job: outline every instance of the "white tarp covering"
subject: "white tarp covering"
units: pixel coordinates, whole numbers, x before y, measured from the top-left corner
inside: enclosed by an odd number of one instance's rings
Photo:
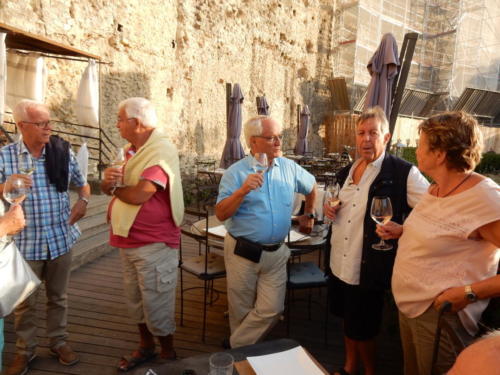
[[[95,127],[99,127],[99,83],[97,67],[95,60],[91,59],[90,58],[89,63],[84,72],[81,79],[76,98],[75,111],[77,119],[79,124],[89,125]]]
[[[18,102],[23,99],[29,99],[41,102],[45,102],[45,97],[47,82],[47,71],[44,59],[40,54],[36,53],[23,54],[19,53],[8,53],[7,58],[7,76],[6,103],[12,110]]]

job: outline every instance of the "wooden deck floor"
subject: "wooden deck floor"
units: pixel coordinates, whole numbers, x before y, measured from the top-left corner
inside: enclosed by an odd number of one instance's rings
[[[74,271],[69,286],[69,342],[82,358],[79,364],[70,367],[62,366],[49,355],[45,333],[45,297],[40,293],[38,308],[39,320],[39,340],[38,357],[33,362],[29,374],[37,375],[58,374],[74,374],[97,375],[116,374],[116,365],[120,357],[136,348],[138,336],[136,332],[136,327],[128,317],[123,295],[121,266],[118,252],[114,251]],[[178,327],[175,336],[175,346],[178,354],[181,358],[203,353],[222,351],[220,343],[229,333],[228,322],[224,314],[227,309],[226,295],[221,293],[218,300],[209,308],[206,343],[201,343],[202,291],[198,288],[186,294],[184,326],[180,327],[180,295],[178,287],[177,314]],[[343,346],[340,321],[330,315],[328,333],[329,342],[326,348],[323,341],[324,311],[322,307],[326,293],[313,292],[312,319],[308,319],[307,303],[298,300],[293,306],[290,337],[298,341],[312,353],[328,371],[333,371],[343,363]],[[397,375],[402,373],[402,356],[396,326],[394,310],[388,309],[385,320],[383,331],[379,338],[379,374]],[[5,330],[4,367],[12,360],[15,350],[15,336],[12,316],[5,320]],[[286,337],[286,322],[279,322],[270,334],[269,338]],[[185,273],[185,282],[192,286],[203,285],[200,281]],[[225,291],[225,279],[215,281],[215,288]],[[194,253],[197,248],[192,242],[187,250]]]

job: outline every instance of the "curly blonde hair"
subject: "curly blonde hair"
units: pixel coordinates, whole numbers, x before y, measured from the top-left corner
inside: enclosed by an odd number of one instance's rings
[[[448,112],[433,116],[428,119],[423,121],[419,126],[419,133],[424,131],[428,140],[430,150],[438,150],[446,152],[446,163],[448,168],[464,172],[473,170],[480,161],[483,147],[483,138],[477,120],[472,116],[462,111],[457,111],[453,112]]]

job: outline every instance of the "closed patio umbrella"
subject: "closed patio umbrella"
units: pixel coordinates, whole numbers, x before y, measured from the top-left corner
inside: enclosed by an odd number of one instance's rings
[[[265,96],[260,96],[262,97],[257,97],[257,109],[258,115],[262,115],[269,116],[269,106],[268,104]]]
[[[229,112],[227,127],[227,138],[222,155],[220,166],[222,168],[227,168],[235,162],[241,159],[245,156],[243,148],[240,141],[240,138],[242,126],[242,114],[241,103],[243,102],[244,98],[240,88],[239,84],[234,84],[233,90],[230,101]]]
[[[380,45],[368,63],[367,68],[371,76],[371,80],[368,87],[364,108],[365,110],[375,106],[380,106],[384,111],[388,119],[390,118],[391,107],[392,103],[392,91],[393,83],[398,71],[398,66],[400,66],[397,43],[392,33],[386,33],[382,38]]]
[[[310,122],[310,113],[309,109],[307,105],[305,105],[302,110],[300,114],[300,123],[298,137],[296,145],[294,151],[296,155],[303,155],[308,151],[307,136],[309,128]]]

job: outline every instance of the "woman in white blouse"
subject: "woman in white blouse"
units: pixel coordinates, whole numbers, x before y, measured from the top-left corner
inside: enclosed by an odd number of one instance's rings
[[[489,300],[479,300],[472,284],[495,275],[497,271],[500,254],[500,188],[495,182],[473,171],[481,157],[482,137],[477,121],[471,116],[463,112],[449,112],[429,118],[419,125],[420,139],[417,154],[418,168],[434,181],[402,226],[392,222],[377,228],[377,233],[384,239],[399,238],[399,246],[392,279],[392,290],[399,310],[401,338],[403,346],[405,375],[427,375],[431,372],[432,350],[438,314],[433,305],[435,299],[444,291],[452,287],[463,286],[463,299],[471,302],[454,317],[472,336],[477,330],[477,322]],[[455,358],[455,351],[449,338],[444,334],[436,366],[440,374],[449,370]]]

